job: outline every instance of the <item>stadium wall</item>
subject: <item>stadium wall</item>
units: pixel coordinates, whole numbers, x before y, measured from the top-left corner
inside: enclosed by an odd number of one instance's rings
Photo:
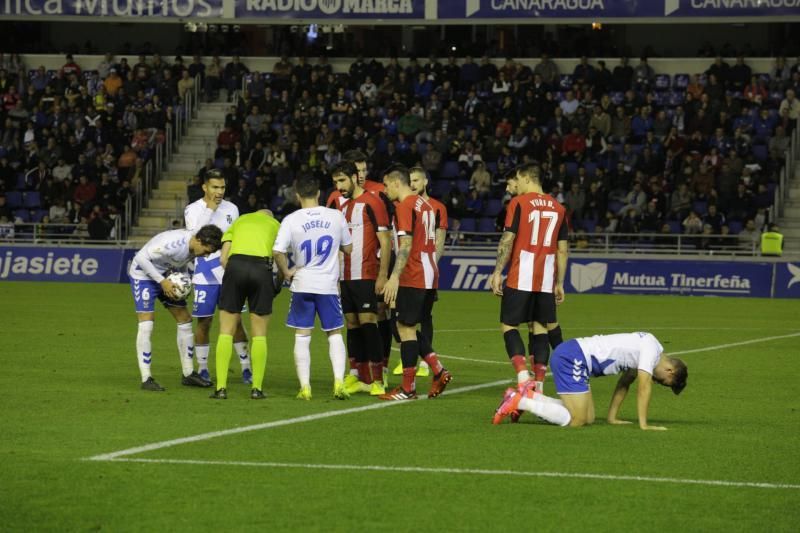
[[[656,294],[777,298],[800,298],[800,264],[776,258],[736,258],[668,256],[645,256],[633,258],[629,255],[575,255],[570,258],[565,287],[567,293],[610,294]],[[14,245],[2,245],[0,249],[0,281],[42,281],[128,283],[127,270],[136,250],[124,248],[98,247],[58,247]],[[450,252],[440,261],[440,290],[489,291],[489,278],[494,266],[494,254],[487,252]]]

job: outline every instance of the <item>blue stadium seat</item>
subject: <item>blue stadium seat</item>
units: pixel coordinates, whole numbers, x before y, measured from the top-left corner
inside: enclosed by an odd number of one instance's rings
[[[567,74],[560,75],[559,83],[559,87],[564,90],[572,90],[573,80],[572,76]]]
[[[593,233],[597,225],[597,220],[593,219],[586,219],[582,221],[581,225],[583,230],[588,233]]]
[[[683,104],[685,100],[685,92],[681,91],[670,91],[669,104],[671,106],[678,106]]]
[[[685,90],[688,86],[689,82],[689,74],[675,74],[673,78],[673,84],[672,84],[674,88],[679,89]]]
[[[469,180],[464,179],[462,180],[457,180],[456,183],[457,187],[464,193],[466,194],[469,190]]]
[[[578,164],[574,162],[566,162],[566,170],[567,176],[572,177],[573,177],[577,176],[578,172]]]
[[[624,98],[624,96],[622,92],[612,92],[610,93],[610,97],[611,99],[613,104],[617,105],[621,104]]]
[[[758,80],[767,84],[769,84],[771,80],[771,77],[769,73],[756,73],[758,74],[754,74],[757,78]]]
[[[670,230],[672,234],[679,234],[682,232],[682,228],[681,221],[677,221],[671,220],[672,221],[668,221],[669,227],[670,225]]]
[[[6,199],[7,205],[11,210],[21,207],[23,204],[23,196],[21,192],[15,191],[10,191],[6,193]]]
[[[767,145],[760,144],[754,144],[752,147],[752,151],[755,159],[762,162],[768,159],[769,156],[768,147]]]
[[[453,178],[459,175],[459,170],[458,163],[454,161],[446,161],[443,167],[441,175],[442,178]]]
[[[658,74],[655,78],[655,89],[658,91],[667,91],[670,87],[670,79],[669,75],[663,74]]]
[[[697,200],[693,202],[692,210],[702,216],[707,212],[708,205],[707,201]]]
[[[592,162],[587,162],[583,165],[587,175],[591,177],[595,177],[596,170],[598,165],[596,163]]]
[[[449,192],[451,186],[450,182],[442,180],[437,180],[432,183],[431,189],[431,195],[435,197],[441,198]]]
[[[738,234],[742,231],[743,227],[743,226],[742,222],[733,220],[729,220],[728,223],[730,234],[734,235]]]
[[[16,176],[16,184],[15,188],[20,191],[22,191],[26,189],[25,173],[18,173]]]
[[[462,218],[460,221],[460,231],[471,232],[475,232],[477,227],[476,219],[472,218]]]
[[[48,215],[48,211],[43,209],[36,209],[32,211],[31,212],[31,221],[34,222],[42,222],[43,218]]]
[[[30,191],[25,193],[24,198],[23,206],[30,209],[38,208],[41,204],[40,193],[37,191]]]
[[[20,219],[24,224],[30,222],[30,211],[26,209],[18,209],[13,212],[15,219]]]
[[[502,200],[493,198],[489,200],[487,206],[485,215],[492,217],[497,216],[502,210]]]
[[[614,213],[617,213],[622,208],[624,204],[622,202],[618,201],[610,201],[608,204],[608,210]]]
[[[708,78],[707,74],[703,73],[697,75],[697,79],[699,84],[705,87],[706,86],[708,82]]]
[[[479,220],[477,231],[484,233],[489,233],[496,232],[495,221],[493,218],[484,217]]]
[[[497,172],[497,163],[495,162],[487,162],[486,165],[486,170],[491,174],[496,174]]]

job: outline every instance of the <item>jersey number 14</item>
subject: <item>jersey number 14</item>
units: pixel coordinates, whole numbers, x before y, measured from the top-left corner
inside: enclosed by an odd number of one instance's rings
[[[437,226],[435,213],[432,211],[424,211],[422,214],[422,223],[424,227],[425,231],[425,239],[426,243],[429,241],[435,241],[436,237],[436,232]]]

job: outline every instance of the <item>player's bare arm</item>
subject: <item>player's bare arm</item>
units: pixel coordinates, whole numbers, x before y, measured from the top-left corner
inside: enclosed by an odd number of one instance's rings
[[[630,424],[633,422],[619,419],[617,415],[633,381],[637,378],[638,369],[630,369],[621,374],[614,391],[609,408],[607,418],[608,423],[613,425]]]
[[[649,425],[647,421],[649,404],[651,396],[653,379],[651,374],[640,370],[638,373],[639,383],[637,393],[637,409],[640,429],[645,430],[666,430],[666,427]]]
[[[273,257],[274,261],[278,268],[279,272],[287,282],[291,282],[294,274],[297,268],[289,268],[288,263],[288,259],[285,253],[279,252],[273,249]]]
[[[513,246],[515,233],[509,231],[505,231],[502,236],[498,245],[497,254],[496,265],[490,281],[493,293],[498,296],[502,296],[503,292],[502,287],[503,283],[502,272],[508,263]]]
[[[391,234],[389,230],[376,232],[379,243],[380,250],[379,267],[375,285],[375,291],[378,295],[383,294],[384,287],[388,279],[389,273],[388,271],[391,258]]]
[[[396,255],[396,260],[393,272],[387,281],[384,287],[384,301],[392,307],[395,302],[399,286],[399,279],[408,261],[412,245],[412,235],[404,235],[399,237],[399,246]]]
[[[436,258],[437,264],[443,255],[445,244],[447,236],[447,230],[440,228],[436,230],[435,242],[436,250]]]
[[[231,241],[225,241],[222,246],[221,251],[220,262],[223,268],[227,268],[227,265],[230,253],[231,247]]]
[[[568,254],[569,246],[568,241],[564,240],[558,241],[557,262],[557,279],[554,294],[555,294],[556,304],[560,305],[565,299],[564,282],[567,269]]]

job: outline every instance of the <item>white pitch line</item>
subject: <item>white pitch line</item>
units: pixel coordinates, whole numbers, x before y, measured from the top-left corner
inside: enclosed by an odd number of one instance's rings
[[[413,404],[413,401],[386,401],[358,407],[329,411],[287,419],[199,434],[192,436],[158,442],[109,453],[86,458],[86,460],[97,461],[104,461],[117,460],[121,457],[157,450],[179,445],[209,440],[220,437],[306,422],[360,412],[386,408],[399,405]],[[507,384],[511,380],[500,380],[491,382],[458,388],[444,391],[443,395],[453,395]],[[426,396],[417,401],[427,400]]]
[[[690,331],[763,331],[764,327],[704,327],[682,326],[637,326],[633,327],[627,326],[606,326],[584,325],[577,325],[569,324],[569,329],[588,329],[602,331],[638,331],[661,330]],[[500,332],[500,326],[493,328],[455,329],[436,329],[434,333],[455,333],[478,332]],[[770,328],[773,329],[793,330],[796,328],[788,327],[783,328]]]
[[[612,481],[629,481],[743,488],[799,490],[800,485],[780,483],[693,479],[624,475],[560,472],[546,472],[458,468],[431,468],[427,467],[335,464],[317,464],[266,462],[199,460],[128,458],[110,459],[111,462],[118,462],[227,466],[310,469],[416,473],[451,474],[492,476],[506,476],[552,478],[570,478]]]
[[[765,337],[738,342],[700,348],[673,352],[667,351],[668,355],[678,355],[696,353],[716,350],[753,344],[775,340],[798,337],[800,336],[800,332],[785,335]]]
[[[678,351],[674,351],[664,350],[669,355],[678,355],[707,352],[728,348],[736,347],[789,338],[800,337],[800,332],[790,334],[777,336],[765,337],[743,341],[710,346],[694,349]],[[501,361],[485,359],[470,358],[436,353],[440,358],[451,359],[490,364],[508,364],[507,361]],[[393,347],[392,350],[399,351],[398,349]]]

